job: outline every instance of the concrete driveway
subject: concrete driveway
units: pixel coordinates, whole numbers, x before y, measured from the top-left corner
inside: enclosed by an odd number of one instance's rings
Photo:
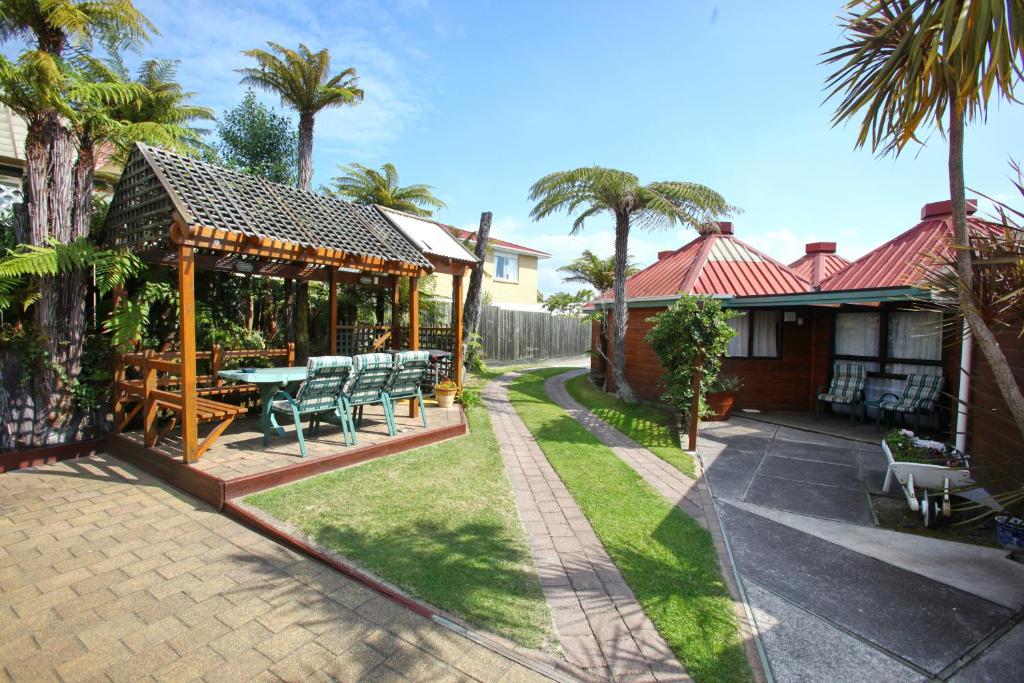
[[[880,489],[886,463],[878,446],[735,417],[728,422],[702,424],[699,450],[727,541],[759,631],[771,674],[778,680],[1011,680],[1024,668],[1024,566],[1007,559],[1003,551],[887,531],[876,527],[867,491]]]

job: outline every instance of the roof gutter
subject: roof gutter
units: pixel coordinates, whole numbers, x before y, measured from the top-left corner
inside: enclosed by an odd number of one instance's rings
[[[928,291],[915,287],[902,287],[850,290],[824,291],[776,295],[745,297],[732,297],[723,305],[728,308],[747,308],[810,305],[832,305],[902,301],[932,301],[933,297]]]

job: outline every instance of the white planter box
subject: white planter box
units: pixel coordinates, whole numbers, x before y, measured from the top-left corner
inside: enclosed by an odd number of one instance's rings
[[[939,465],[895,461],[887,443],[883,438],[881,445],[889,463],[882,492],[888,492],[894,479],[900,483],[911,510],[919,511],[919,503],[914,492],[914,488],[930,489],[943,491],[947,499],[950,487],[956,488],[973,483],[968,468],[956,468]]]

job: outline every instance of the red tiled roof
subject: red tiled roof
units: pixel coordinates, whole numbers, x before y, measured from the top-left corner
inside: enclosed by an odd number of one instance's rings
[[[530,253],[535,254],[541,257],[550,257],[552,254],[510,242],[491,237],[487,240],[489,245],[497,247],[504,247]],[[450,227],[450,230],[458,239],[467,240],[475,243],[477,233],[458,228]]]
[[[821,290],[826,291],[880,288],[917,285],[921,282],[928,267],[949,261],[954,256],[952,220],[948,201],[926,205],[922,211],[922,221],[910,229],[865,255],[821,283]],[[999,235],[1003,229],[995,224],[969,216],[968,223],[972,233]],[[969,202],[969,213],[973,213],[977,205]]]
[[[626,280],[626,300],[671,297],[684,294],[750,296],[806,292],[811,290],[810,282],[787,267],[729,234],[711,233],[702,235],[675,251],[667,253],[655,263]],[[611,300],[611,292],[606,292],[596,300]]]
[[[811,282],[812,286],[818,286],[821,281],[831,276],[849,264],[851,262],[835,253],[836,246],[834,242],[819,242],[806,244],[806,254],[789,265],[790,269]]]

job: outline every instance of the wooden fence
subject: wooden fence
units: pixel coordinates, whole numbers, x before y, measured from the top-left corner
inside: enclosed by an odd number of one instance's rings
[[[485,358],[488,363],[509,363],[581,355],[589,352],[591,341],[591,323],[585,319],[563,316],[555,316],[545,312],[520,311],[503,309],[494,306],[484,305],[482,311],[478,330],[484,347]]]

